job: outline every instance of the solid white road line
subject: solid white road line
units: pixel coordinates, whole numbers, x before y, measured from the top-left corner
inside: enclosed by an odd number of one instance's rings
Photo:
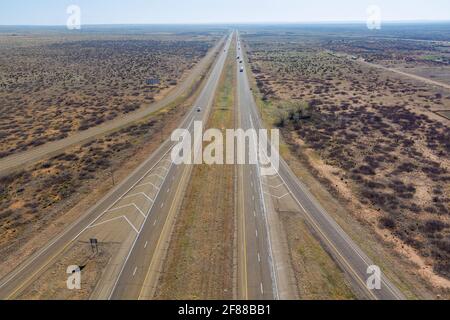
[[[139,232],[136,227],[132,224],[126,216],[123,216],[123,217],[128,223],[135,231],[135,232],[139,234]]]
[[[123,216],[120,216],[110,219],[104,221],[90,226],[88,227],[89,229],[94,228],[99,226],[116,220],[122,219],[125,217]]]
[[[136,204],[132,203],[131,204],[125,205],[117,208],[111,209],[107,212],[117,211],[128,207],[134,206],[132,207],[134,207],[139,211],[141,215],[145,218],[146,216],[144,213]]]
[[[139,193],[129,195],[123,198],[124,199],[130,198],[138,196],[143,196],[148,200],[152,202],[154,201],[153,199],[148,196],[148,195],[143,192],[139,192]]]
[[[163,177],[158,174],[153,174],[148,177],[156,177],[163,181],[165,180]]]
[[[150,185],[154,187],[155,189],[159,190],[159,188],[151,182],[146,182],[148,183],[144,183],[136,186],[136,188],[139,187]]]

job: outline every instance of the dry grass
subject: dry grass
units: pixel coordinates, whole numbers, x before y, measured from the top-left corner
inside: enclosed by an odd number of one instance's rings
[[[113,252],[119,248],[119,244],[109,243],[103,243],[98,245],[98,252],[93,252],[89,243],[81,242],[77,242],[72,245],[59,260],[54,263],[47,269],[39,275],[37,279],[18,296],[17,299],[26,300],[87,300],[94,289],[111,257]],[[81,289],[77,290],[68,290],[66,282],[70,274],[66,273],[68,267],[73,265],[80,267],[81,285]]]
[[[296,279],[300,299],[305,300],[349,300],[355,298],[347,281],[331,257],[323,249],[321,244],[311,233],[302,217],[297,213],[291,213],[281,212],[280,217],[285,228],[288,242],[290,256]]]

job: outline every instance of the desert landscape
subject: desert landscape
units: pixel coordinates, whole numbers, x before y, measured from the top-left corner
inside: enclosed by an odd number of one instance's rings
[[[74,133],[85,130],[147,106],[167,93],[207,52],[218,39],[219,35],[214,32],[184,35],[180,33],[161,34],[143,29],[142,34],[129,31],[115,34],[107,31],[88,32],[76,35],[65,33],[60,31],[50,34],[44,32],[29,34],[20,30],[14,32],[7,30],[0,33],[1,52],[0,65],[1,108],[0,135],[2,142],[0,149],[0,157],[5,157],[9,155],[42,145],[48,142],[63,139]]]
[[[379,1],[373,4],[355,0],[302,2],[289,0],[167,1],[116,0],[76,1],[72,4],[47,0],[36,2],[18,0],[1,3],[0,7],[0,300],[68,300],[113,301],[150,301],[144,312],[162,312],[166,318],[201,319],[287,316],[307,306],[319,318],[322,312],[350,306],[342,315],[357,314],[354,301],[433,301],[433,305],[405,304],[410,311],[417,307],[431,317],[441,300],[450,301],[450,15],[450,4],[443,0]],[[304,301],[333,301],[324,305]],[[401,311],[401,302],[390,305]]]
[[[372,61],[389,67],[409,63],[408,72],[420,74],[424,66],[438,63],[414,60],[420,54],[442,52],[443,57],[447,55],[448,43],[438,44],[409,40],[400,43],[396,40],[364,39],[359,29],[351,37],[339,36],[330,41],[328,34],[318,35],[304,30],[293,29],[265,32],[249,30],[243,37],[248,44],[248,58],[264,103],[262,107],[270,122],[281,129],[286,142],[298,157],[309,164],[313,172],[340,198],[345,199],[353,215],[367,222],[386,241],[395,243],[395,248],[417,263],[419,268],[433,268],[420,273],[435,285],[449,289],[450,280],[450,221],[449,217],[450,171],[450,137],[449,120],[441,112],[450,110],[450,91],[445,88],[430,85],[367,65],[364,61]],[[450,67],[443,61],[440,66],[447,73]]]

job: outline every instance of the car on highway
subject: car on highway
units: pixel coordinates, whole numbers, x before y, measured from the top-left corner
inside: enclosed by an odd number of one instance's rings
[[[197,112],[201,112],[201,107],[198,107],[196,108]]]
[[[240,72],[243,72],[244,71],[244,67],[242,65],[240,68]]]

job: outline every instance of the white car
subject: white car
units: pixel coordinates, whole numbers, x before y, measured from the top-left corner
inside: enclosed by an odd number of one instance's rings
[[[196,112],[201,112],[201,108],[199,107],[198,106],[196,110],[198,111]]]

